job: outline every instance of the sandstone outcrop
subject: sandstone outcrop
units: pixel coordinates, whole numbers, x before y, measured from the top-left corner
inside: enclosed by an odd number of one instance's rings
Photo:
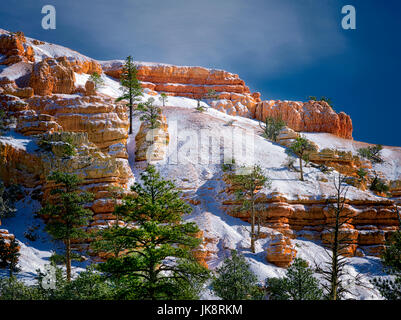
[[[32,97],[34,94],[33,89],[29,87],[21,88],[20,88],[16,85],[15,81],[11,80],[6,77],[2,77],[1,79],[0,77],[0,87],[2,90],[1,94],[7,95],[12,95],[24,99]]]
[[[255,118],[262,121],[267,117],[280,117],[286,122],[287,126],[296,131],[315,132],[324,132],[331,133],[340,137],[348,139],[352,139],[352,122],[349,116],[342,112],[338,113],[335,112],[330,105],[323,101],[296,102],[292,101],[268,100],[256,104]]]
[[[169,137],[167,124],[165,116],[161,115],[158,121],[158,127],[153,130],[147,122],[142,122],[139,130],[135,138],[136,144],[135,161],[146,161],[150,162],[163,160],[165,156],[167,150],[167,146],[169,141]]]
[[[142,86],[159,93],[163,92],[169,95],[205,99],[209,90],[214,90],[217,96],[209,102],[213,108],[231,115],[248,117],[263,121],[267,116],[276,117],[281,116],[290,128],[296,131],[315,132],[328,132],[343,138],[352,139],[352,122],[349,116],[342,112],[336,113],[325,101],[314,101],[302,102],[269,100],[261,101],[259,92],[251,93],[245,82],[236,75],[222,70],[216,70],[199,67],[176,66],[159,64],[150,64],[138,63],[138,79],[142,81]],[[103,63],[103,69],[106,74],[118,79],[121,74],[122,62]]]
[[[75,88],[75,77],[74,72],[66,57],[54,58],[46,58],[34,65],[34,67],[29,82],[29,86],[33,88],[35,94],[44,96],[45,95],[50,95],[54,93],[71,94]]]
[[[271,263],[275,264],[276,266],[281,267],[287,268],[291,263],[296,256],[297,251],[294,248],[291,242],[291,240],[280,233],[278,233],[272,236],[267,249],[266,256],[266,260]]]
[[[4,65],[10,65],[22,61],[31,62],[35,62],[33,49],[31,46],[27,45],[24,33],[20,32],[10,33],[0,34],[0,54],[4,55],[5,57],[0,63]]]
[[[18,118],[17,130],[27,135],[35,133],[30,129],[35,127],[33,124],[41,128],[49,127],[49,133],[51,128],[55,128],[54,122],[61,126],[63,131],[76,132],[86,132],[90,141],[94,143],[102,150],[106,150],[111,146],[120,143],[125,143],[128,137],[128,117],[126,111],[126,107],[120,103],[115,103],[113,99],[105,96],[75,96],[65,97],[54,95],[50,97],[35,97],[25,100],[31,112],[23,116]],[[41,121],[48,123],[38,124],[38,114]]]
[[[265,197],[261,195],[258,199],[258,213],[262,218],[262,225],[269,227],[281,233],[285,237],[293,239],[299,237],[321,242],[328,245],[330,238],[330,233],[327,227],[333,223],[333,217],[330,210],[330,200],[322,199],[287,200],[283,194],[276,194],[269,197]],[[367,255],[380,255],[381,251],[384,247],[386,240],[390,237],[392,233],[398,229],[399,223],[393,201],[389,199],[382,199],[380,200],[348,200],[345,209],[353,218],[341,231],[346,237],[347,247],[343,254],[352,256],[362,252]],[[228,214],[242,219],[250,223],[250,213],[238,211],[239,204],[234,200],[227,200],[223,202],[223,208]]]
[[[19,184],[28,188],[33,188],[41,184],[41,164],[39,156],[32,154],[21,148],[18,148],[12,144],[6,141],[0,140],[0,178],[7,184]]]

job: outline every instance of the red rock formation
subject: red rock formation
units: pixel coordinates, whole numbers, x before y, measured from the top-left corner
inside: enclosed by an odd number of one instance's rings
[[[33,89],[29,87],[21,88],[19,88],[13,80],[9,80],[7,77],[3,77],[1,78],[0,79],[0,87],[2,90],[1,94],[6,94],[15,96],[23,99],[32,97],[34,94]]]
[[[152,65],[138,64],[138,79],[142,81],[142,87],[158,92],[163,92],[173,96],[180,96],[192,98],[204,98],[209,90],[215,90],[219,99],[235,100],[235,102],[246,97],[255,104],[260,101],[260,93],[251,93],[245,82],[236,75],[223,70],[208,69],[201,67],[178,66],[158,64]],[[104,64],[103,69],[106,74],[115,78],[120,79],[122,63],[118,62],[110,64]]]
[[[35,112],[23,117],[18,118],[18,124],[17,129],[29,135],[29,126],[27,122],[34,123],[36,119],[37,114],[44,114],[52,116],[54,118],[48,118],[48,121],[55,121],[61,126],[64,131],[77,132],[87,132],[89,140],[97,145],[100,149],[105,150],[109,147],[116,144],[121,143],[125,144],[128,134],[128,119],[125,106],[119,103],[115,104],[114,99],[104,96],[64,97],[54,96],[49,97],[35,97],[26,100],[30,109]],[[55,126],[49,125],[49,129]],[[40,126],[45,127],[45,125]]]
[[[29,81],[29,86],[33,88],[36,95],[50,95],[53,93],[58,93],[71,94],[75,88],[75,77],[73,69],[65,57],[61,57],[56,59],[51,58],[47,58],[36,64],[35,65]]]
[[[218,95],[217,100],[210,103],[212,107],[229,114],[255,118],[262,121],[268,116],[281,116],[290,128],[296,131],[317,132],[328,132],[347,139],[352,139],[352,122],[349,116],[342,112],[337,114],[326,102],[320,101],[299,102],[287,101],[261,101],[259,92],[252,93],[242,80],[237,75],[221,70],[213,70],[200,67],[186,67],[182,66],[142,64],[138,63],[138,77],[144,87],[157,92],[164,92],[169,95],[196,98],[204,98],[208,90],[215,90]],[[112,77],[119,78],[121,74],[121,62],[103,64],[104,72]]]
[[[291,263],[296,256],[297,252],[292,245],[290,240],[281,233],[276,233],[278,234],[273,235],[270,241],[269,246],[266,253],[266,260],[276,265],[277,266],[287,268]]]
[[[159,127],[152,130],[149,125],[142,121],[139,131],[135,137],[136,144],[135,161],[146,161],[150,162],[163,160],[166,153],[167,146],[169,141],[169,136],[167,124],[165,116],[161,115],[158,121]]]
[[[17,148],[13,145],[6,142],[0,141],[0,177],[6,184],[16,183],[29,188],[33,188],[41,184],[41,169],[40,160],[38,156],[29,153],[21,148]]]
[[[8,65],[16,63],[21,61],[25,61],[34,62],[34,52],[32,47],[26,44],[26,40],[24,34],[21,32],[15,32],[17,33],[1,34],[0,37],[0,53],[7,57],[2,61],[0,61],[0,64]]]
[[[74,72],[81,73],[91,74],[96,72],[96,73],[100,74],[103,72],[101,66],[97,61],[93,60],[84,60],[84,61],[76,59],[71,58],[67,58],[68,61]]]
[[[277,194],[271,198],[261,197],[258,201],[262,204],[264,209],[259,212],[262,218],[263,225],[274,229],[283,234],[283,236],[291,238],[303,237],[312,240],[322,241],[324,243],[329,243],[331,235],[327,228],[333,223],[333,217],[329,211],[329,205],[324,199],[320,200],[313,199],[297,200],[287,200],[284,195]],[[345,209],[354,218],[341,231],[346,238],[346,242],[348,246],[344,254],[349,255],[356,255],[357,249],[366,254],[372,254],[379,255],[387,240],[392,233],[398,229],[399,225],[398,218],[395,212],[393,201],[388,199],[383,199],[379,200],[348,200]],[[236,201],[230,200],[223,201],[223,209],[229,214],[244,220],[250,222],[250,213],[236,210],[237,205]]]
[[[287,126],[296,131],[317,132],[328,132],[343,138],[352,139],[352,122],[349,116],[342,112],[337,114],[326,102],[322,101],[297,102],[291,101],[285,101],[267,100],[257,104],[255,114],[255,118],[262,121],[267,117],[280,117],[286,122]]]
[[[96,87],[94,82],[88,80],[87,82],[86,80],[85,86],[85,90],[84,94],[87,95],[96,95]]]

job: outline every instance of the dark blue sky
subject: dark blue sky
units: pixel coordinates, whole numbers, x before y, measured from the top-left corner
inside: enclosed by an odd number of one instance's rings
[[[187,65],[198,65],[223,69],[239,74],[254,91],[261,91],[263,99],[304,100],[309,96],[326,96],[332,99],[336,111],[344,111],[352,117],[354,128],[354,139],[374,143],[401,146],[401,115],[399,94],[401,87],[401,1],[395,0],[191,0],[123,0],[118,1],[100,0],[45,0],[5,0],[0,8],[0,28],[16,31],[21,30],[28,36],[63,45],[100,60],[123,58],[130,54],[137,60]],[[41,28],[41,7],[47,4],[55,5],[57,12],[57,30],[45,30]],[[355,5],[357,17],[357,30],[343,30],[341,26],[341,8],[348,4]]]

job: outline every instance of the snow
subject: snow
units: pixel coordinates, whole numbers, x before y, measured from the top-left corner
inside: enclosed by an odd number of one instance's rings
[[[21,270],[16,277],[24,281],[29,284],[33,284],[37,275],[37,270],[45,271],[45,266],[51,262],[49,260],[53,252],[58,252],[60,247],[60,243],[54,242],[48,234],[44,230],[44,222],[39,218],[35,218],[35,213],[41,208],[40,204],[37,200],[33,200],[30,195],[33,190],[27,189],[28,196],[16,203],[17,212],[14,217],[7,218],[2,220],[2,227],[6,229],[15,236],[21,248],[18,266]],[[73,262],[73,273],[83,271],[84,264]],[[30,229],[35,231],[33,231],[37,238],[35,241],[30,240],[25,237],[25,233]],[[0,269],[0,276],[7,276],[6,271]]]
[[[135,65],[139,67],[143,66],[146,67],[169,67],[190,68],[195,68],[193,67],[202,68],[213,72],[218,71],[223,71],[225,70],[217,69],[213,69],[205,67],[199,66],[194,66],[174,65],[165,63],[155,62],[133,61]],[[113,60],[97,60],[101,65],[103,69],[113,69],[121,67],[125,62],[125,60],[117,59]]]
[[[30,74],[32,70],[32,64],[24,62],[19,62],[8,66],[4,65],[0,65],[0,78],[5,77],[9,79],[14,81]]]
[[[261,137],[258,122],[251,119],[229,115],[209,107],[204,100],[200,104],[208,109],[202,113],[196,111],[197,101],[189,98],[169,96],[163,112],[167,119],[170,137],[166,159],[155,164],[162,175],[175,181],[176,185],[189,197],[200,201],[191,214],[185,217],[185,221],[193,221],[197,223],[206,238],[214,240],[206,244],[204,249],[212,252],[209,265],[212,270],[219,267],[232,248],[239,250],[245,257],[261,283],[268,277],[281,277],[285,275],[285,269],[274,266],[266,261],[265,256],[272,235],[278,232],[270,228],[262,227],[262,232],[268,233],[267,237],[256,242],[256,254],[249,251],[249,224],[226,214],[220,207],[221,201],[227,198],[221,170],[222,160],[236,159],[239,164],[259,164],[272,183],[271,188],[266,188],[261,191],[268,196],[273,192],[281,192],[288,200],[305,199],[319,199],[330,195],[334,192],[331,180],[334,173],[325,175],[329,182],[320,182],[323,173],[312,167],[305,167],[305,182],[299,181],[299,174],[288,170],[283,165],[287,158],[285,148]],[[20,266],[22,270],[19,276],[28,282],[32,282],[37,269],[43,269],[49,262],[49,257],[58,247],[43,230],[43,222],[33,216],[41,205],[29,196],[17,204],[18,211],[16,217],[3,220],[3,227],[15,235],[21,246]],[[353,287],[352,290],[358,299],[380,299],[380,294],[371,288],[368,280],[375,276],[383,277],[380,260],[373,257],[349,258],[349,272],[353,275],[360,273],[365,283],[364,287]],[[332,148],[357,153],[358,148],[367,146],[367,144],[351,140],[342,139],[327,133],[304,133],[307,138],[315,142],[321,148]],[[382,171],[389,180],[401,179],[401,148],[385,147],[382,153],[385,162],[381,164],[374,164],[374,169]],[[47,57],[65,56],[82,61],[92,60],[73,50],[57,45],[47,43],[34,45],[31,38],[27,38],[28,43],[34,48],[36,62]],[[297,239],[292,241],[296,247],[299,257],[306,259],[311,265],[320,264],[328,259],[322,244],[304,239]],[[139,129],[140,123],[136,117],[133,124],[133,133],[127,141],[128,160],[133,172],[129,185],[138,179],[144,167],[144,163],[135,162],[135,136]],[[0,142],[9,144],[18,149],[33,153],[37,146],[32,140],[12,130],[0,137]],[[105,83],[98,91],[116,99],[122,94],[120,83],[103,73],[101,76]],[[16,64],[11,67],[0,67],[0,76],[7,75],[16,79],[26,75],[26,64]],[[349,199],[380,199],[369,191],[363,191],[350,187],[348,194]],[[37,226],[38,241],[30,241],[24,237],[24,231],[33,226]],[[162,106],[159,95],[153,95],[145,88],[141,102],[153,97],[155,105]],[[75,86],[84,86],[90,75],[75,73]],[[109,61],[98,61],[104,68],[122,65],[123,60],[111,60]],[[167,64],[144,62],[135,62],[143,66],[172,66]],[[215,298],[209,289],[203,292],[203,299]],[[58,95],[67,98],[79,97],[77,95]],[[75,270],[80,271],[82,266],[76,263]],[[236,121],[230,126],[226,123],[232,120]]]
[[[308,139],[314,142],[318,145],[320,149],[328,148],[333,149],[337,149],[341,151],[351,151],[355,155],[357,155],[358,149],[367,147],[372,145],[366,143],[340,138],[334,135],[327,133],[303,133]],[[383,150],[381,151],[382,159],[385,161],[382,163],[373,163],[372,169],[382,172],[387,179],[392,180],[397,180],[401,179],[401,147],[395,147],[383,146]]]
[[[3,143],[11,145],[12,147],[16,149],[25,151],[29,153],[33,153],[38,147],[35,141],[32,139],[14,131],[15,130],[10,130],[1,135],[0,138],[0,142]]]
[[[285,269],[277,267],[267,262],[265,258],[271,236],[258,240],[256,244],[256,254],[251,253],[249,239],[250,225],[237,218],[231,217],[220,209],[221,200],[226,200],[228,195],[224,193],[225,184],[222,180],[221,161],[224,155],[220,152],[223,141],[225,146],[240,143],[239,151],[235,156],[247,163],[257,162],[272,180],[272,188],[261,190],[267,194],[273,191],[282,192],[288,199],[319,198],[334,194],[332,182],[333,174],[326,175],[330,182],[318,181],[322,174],[319,170],[309,167],[305,168],[306,182],[300,182],[298,173],[289,171],[282,166],[286,159],[285,148],[270,142],[260,136],[257,121],[240,117],[231,116],[210,108],[202,114],[194,110],[197,101],[190,102],[191,99],[178,98],[174,101],[168,101],[169,106],[164,108],[163,113],[168,121],[170,138],[166,160],[154,163],[163,176],[175,181],[176,185],[189,197],[201,201],[184,220],[196,222],[206,238],[215,240],[208,243],[203,249],[213,253],[208,263],[211,270],[219,267],[232,248],[236,249],[244,255],[261,284],[269,277],[281,277],[285,275]],[[378,258],[370,257],[358,258],[349,258],[348,276],[345,280],[350,281],[351,293],[347,298],[370,299],[380,299],[380,295],[372,287],[368,280],[375,276],[385,276],[381,271],[381,264]],[[303,239],[292,240],[300,257],[305,259],[312,265],[326,262],[328,257],[321,243],[317,243]],[[145,164],[135,162],[135,136],[141,123],[135,118],[133,128],[133,132],[128,141],[127,150],[129,154],[129,161],[135,177],[139,180],[139,175]],[[379,199],[374,194],[350,187],[348,196],[355,199],[370,198]],[[314,135],[314,140],[324,144],[326,139],[335,141],[335,137],[322,135]],[[361,274],[363,286],[352,286],[352,280],[357,274]],[[204,299],[215,298],[209,289],[202,294]],[[272,235],[278,231],[263,226],[262,231]],[[227,121],[236,119],[234,126],[226,126]],[[252,157],[248,158],[244,155],[244,150]]]

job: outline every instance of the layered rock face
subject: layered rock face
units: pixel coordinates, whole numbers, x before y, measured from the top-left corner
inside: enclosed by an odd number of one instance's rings
[[[352,139],[352,122],[349,116],[342,112],[336,113],[325,101],[313,101],[303,102],[268,100],[262,101],[258,92],[251,93],[245,82],[236,75],[222,70],[215,70],[198,67],[190,67],[153,64],[144,64],[138,63],[138,79],[142,81],[142,86],[159,93],[163,92],[169,95],[188,97],[198,99],[205,99],[209,90],[214,90],[217,94],[210,103],[213,108],[231,115],[248,117],[263,121],[267,117],[280,117],[286,122],[288,127],[296,131],[315,132],[327,132],[348,139]],[[105,73],[118,79],[121,74],[122,62],[103,63],[103,69]]]
[[[126,112],[126,108],[123,104],[115,103],[113,99],[106,96],[71,96],[67,97],[63,96],[52,95],[51,97],[43,97],[37,96],[24,100],[28,105],[26,111],[22,112],[18,118],[17,131],[27,135],[49,132],[52,127],[56,132],[61,130],[72,132],[87,132],[89,141],[95,143],[102,151],[111,151],[115,152],[116,145],[121,143],[125,145],[128,135],[128,117]]]
[[[126,108],[123,104],[115,103],[110,97],[99,95],[93,96],[67,95],[35,96],[25,99],[10,95],[0,95],[0,106],[11,116],[16,118],[16,131],[30,137],[31,148],[21,147],[4,139],[0,139],[0,177],[7,183],[17,183],[29,188],[40,187],[43,200],[48,200],[50,191],[55,186],[45,178],[51,173],[57,170],[78,175],[82,179],[81,188],[95,194],[95,201],[89,205],[93,212],[93,217],[88,226],[88,230],[112,223],[115,219],[112,214],[114,208],[112,196],[108,190],[111,186],[127,188],[128,180],[132,178],[132,173],[128,161],[128,155],[126,149],[126,141],[128,137],[128,121]],[[87,249],[88,243],[84,240],[74,244],[76,249]],[[74,150],[73,156],[65,152],[70,149]]]
[[[53,93],[61,93],[70,94],[74,91],[75,85],[75,77],[74,72],[68,61],[65,57],[55,59],[51,58],[47,58],[36,64],[33,69],[29,83],[29,86],[33,88],[35,94],[42,95],[50,95]]]
[[[163,160],[166,154],[169,137],[168,128],[165,116],[161,115],[158,121],[158,128],[152,129],[148,123],[142,122],[139,130],[135,138],[136,144],[135,161],[145,161],[150,162]]]
[[[27,45],[25,37],[22,32],[16,32],[18,33],[0,34],[0,53],[6,57],[0,61],[0,64],[9,65],[23,61],[28,62],[35,62],[34,56],[34,52],[32,46]]]
[[[331,133],[337,136],[348,139],[352,139],[352,122],[349,116],[342,112],[337,114],[326,102],[322,101],[297,102],[289,101],[283,101],[269,100],[261,102],[256,105],[255,116],[256,119],[264,121],[265,117],[280,117],[286,122],[287,126],[296,131],[315,132],[324,132]]]
[[[207,99],[207,93],[211,90],[216,91],[216,101],[212,102],[212,106],[217,109],[228,110],[231,114],[242,115],[248,115],[249,111],[253,112],[257,102],[260,102],[260,92],[251,93],[250,89],[238,75],[222,70],[209,69],[201,67],[175,66],[171,65],[138,63],[138,79],[141,80],[143,87],[159,93],[163,92],[167,95],[187,97],[197,99]],[[103,63],[103,72],[119,80],[121,74],[122,62],[114,62],[112,63]]]
[[[287,200],[284,195],[277,194],[269,199],[261,194],[258,201],[259,213],[262,219],[262,225],[272,228],[282,234],[268,251],[267,257],[269,261],[281,266],[292,261],[293,249],[286,238],[293,239],[299,237],[320,241],[329,246],[331,234],[328,227],[333,224],[333,217],[330,207],[330,202],[326,200],[307,199],[303,200]],[[393,201],[386,199],[379,201],[348,200],[343,212],[353,217],[340,231],[347,246],[343,254],[348,256],[361,255],[380,255],[387,241],[392,233],[398,230],[399,224]],[[251,221],[249,212],[241,212],[237,210],[239,204],[232,200],[223,201],[223,209],[229,214],[249,222]]]

